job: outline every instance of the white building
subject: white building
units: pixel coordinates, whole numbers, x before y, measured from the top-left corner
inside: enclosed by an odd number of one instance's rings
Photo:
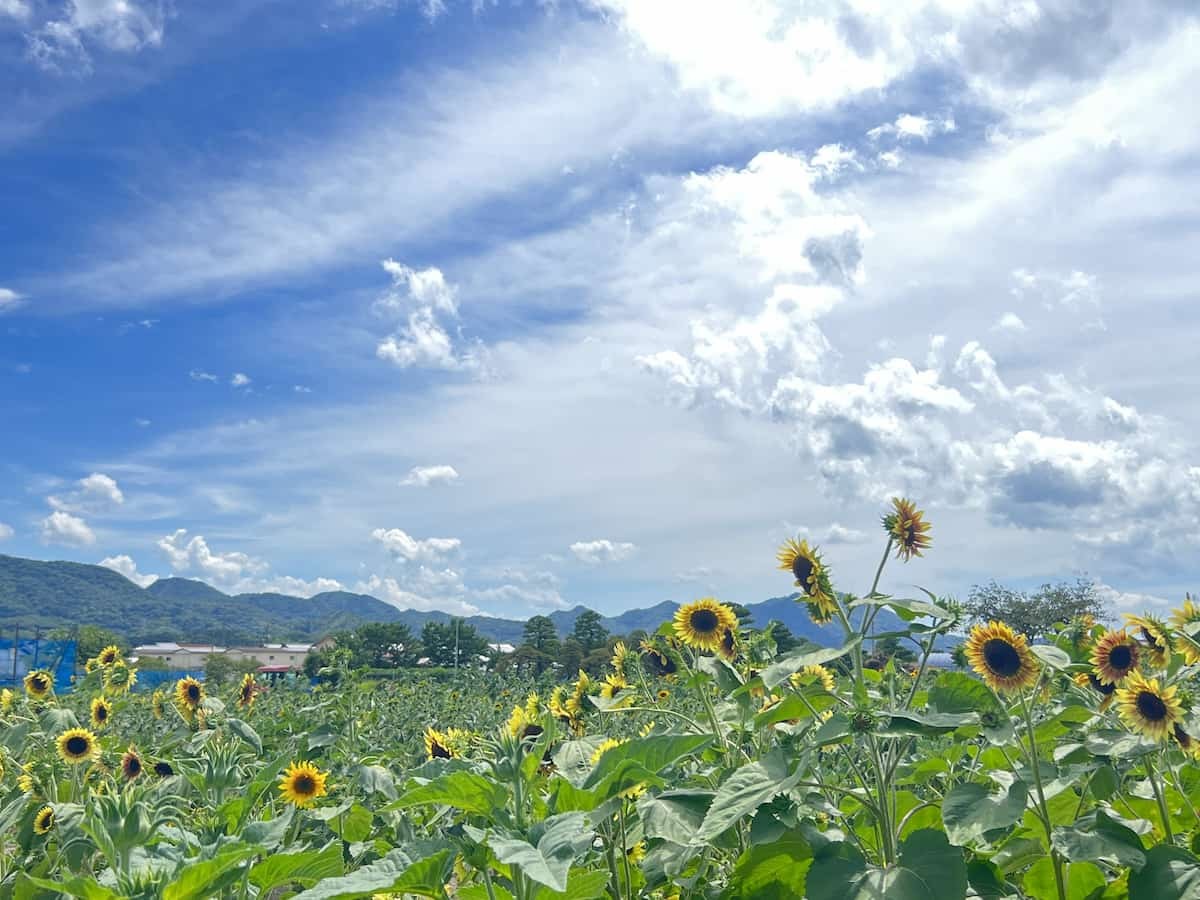
[[[133,653],[138,659],[153,658],[161,659],[170,670],[190,670],[203,669],[207,658],[213,655],[224,655],[233,660],[252,660],[262,667],[268,667],[277,670],[283,667],[294,670],[302,668],[306,656],[314,646],[310,644],[286,643],[257,646],[226,647],[211,644],[161,642],[134,647]]]

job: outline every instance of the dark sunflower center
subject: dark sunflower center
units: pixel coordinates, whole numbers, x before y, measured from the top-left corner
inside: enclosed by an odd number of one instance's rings
[[[1021,670],[1021,657],[1011,643],[1003,639],[993,638],[985,643],[983,649],[983,657],[990,671],[1001,677],[1013,677]]]
[[[524,729],[521,735],[522,739],[529,739],[534,738],[543,733],[543,727],[536,725],[527,725]]]
[[[1107,684],[1103,683],[1093,674],[1089,673],[1088,678],[1093,688],[1104,695],[1111,695],[1116,689],[1116,683]]]
[[[1136,702],[1137,709],[1144,720],[1148,722],[1159,722],[1165,719],[1167,714],[1167,707],[1160,697],[1151,692],[1143,691],[1138,694]]]
[[[46,689],[46,681],[44,677],[40,676],[35,676],[30,680],[31,685],[35,690],[40,691]]]
[[[447,749],[436,741],[432,743],[431,750],[431,758],[450,758],[451,755]]]
[[[1143,626],[1142,631],[1143,639],[1152,647],[1158,647],[1158,640],[1157,636]]]
[[[199,687],[195,685],[189,685],[186,690],[187,697],[190,702],[194,703],[199,701],[200,693]]]
[[[808,589],[809,584],[809,579],[814,569],[812,561],[802,556],[797,556],[793,562],[792,567],[792,571],[798,584]]]
[[[722,638],[722,648],[731,653],[734,648],[734,641],[733,632],[727,628]]]
[[[155,771],[159,776],[166,777],[170,776],[174,774],[173,769],[168,763],[160,762],[155,765]]]
[[[292,787],[294,792],[301,795],[309,795],[315,793],[315,782],[311,775],[301,774],[295,777]]]
[[[719,623],[719,619],[717,615],[714,611],[707,609],[700,609],[692,612],[690,623],[694,630],[700,633],[705,634],[715,631]]]
[[[102,721],[106,720],[108,713],[105,707],[102,706],[97,708],[96,712],[96,716],[98,720]]]
[[[1133,651],[1128,645],[1120,644],[1112,648],[1109,654],[1109,662],[1111,667],[1115,669],[1121,670],[1130,668],[1133,662]]]
[[[69,754],[76,756],[85,754],[90,748],[90,743],[87,738],[80,736],[71,736],[66,742],[66,749]]]
[[[132,777],[138,775],[142,770],[142,766],[139,759],[136,757],[131,757],[126,760],[126,771],[128,775]]]

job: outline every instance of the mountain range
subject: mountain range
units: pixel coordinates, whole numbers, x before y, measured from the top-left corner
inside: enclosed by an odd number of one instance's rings
[[[181,578],[160,579],[144,589],[106,567],[70,562],[50,562],[0,555],[0,634],[7,637],[15,625],[27,636],[37,629],[92,623],[111,629],[135,643],[165,640],[228,644],[315,640],[326,634],[367,622],[402,622],[418,633],[427,621],[450,621],[451,615],[438,611],[401,610],[372,596],[342,591],[326,592],[308,598],[272,593],[226,594],[204,582]],[[825,645],[841,641],[841,629],[836,626],[816,627],[792,594],[746,605],[755,626],[764,627],[771,619],[783,622],[794,634]],[[673,616],[678,604],[667,600],[649,608],[629,610],[602,620],[612,634],[627,634],[636,630],[652,631]],[[523,635],[524,620],[475,615],[464,620],[494,642],[519,644]],[[548,613],[561,636],[570,632],[585,606]]]

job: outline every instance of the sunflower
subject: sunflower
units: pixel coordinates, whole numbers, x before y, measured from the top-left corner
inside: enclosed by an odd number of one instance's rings
[[[737,619],[732,610],[710,596],[681,606],[674,615],[674,627],[676,635],[682,642],[698,650],[716,651],[720,648],[724,632],[737,627]]]
[[[93,657],[86,660],[84,668],[86,674],[91,674],[100,668],[100,662],[94,657]]]
[[[204,698],[204,688],[201,682],[190,676],[177,681],[174,693],[176,704],[185,715],[190,718],[196,712]]]
[[[1160,619],[1147,615],[1137,615],[1126,613],[1124,617],[1129,625],[1133,628],[1135,636],[1139,637],[1146,643],[1147,658],[1151,666],[1155,668],[1165,668],[1169,661],[1172,648],[1169,634],[1165,625]]]
[[[252,673],[245,673],[240,683],[238,691],[238,705],[240,708],[247,709],[253,705],[258,690],[259,689]]]
[[[1100,694],[1102,698],[1099,707],[1100,712],[1106,711],[1114,700],[1117,684],[1113,682],[1104,683],[1092,672],[1078,673],[1073,679],[1076,684],[1083,688],[1090,688]]]
[[[1037,680],[1039,669],[1028,647],[1026,638],[1016,633],[1006,624],[994,621],[984,625],[976,625],[971,631],[966,644],[966,652],[970,665],[992,689],[999,691],[1016,691],[1033,685]]]
[[[810,616],[816,625],[831,621],[836,610],[836,604],[828,573],[817,548],[810,548],[806,540],[788,539],[776,554],[782,570],[790,570],[795,578],[795,585],[804,592]]]
[[[86,729],[76,727],[63,732],[57,739],[57,750],[64,762],[75,765],[91,760],[97,752],[97,740],[94,733]]]
[[[151,710],[155,719],[161,719],[165,711],[165,693],[160,689],[156,689],[153,693],[151,699]]]
[[[44,699],[53,691],[54,677],[49,671],[40,669],[31,671],[25,675],[23,681],[25,692],[31,699],[38,700]]]
[[[1200,638],[1200,634],[1193,636],[1187,633],[1186,627],[1200,622],[1200,606],[1189,594],[1185,594],[1185,600],[1180,608],[1172,612],[1170,619],[1172,626],[1180,632],[1179,648],[1185,657],[1185,662],[1190,665],[1200,662],[1200,647],[1197,643]]]
[[[1111,685],[1119,683],[1131,672],[1137,669],[1141,652],[1139,643],[1123,630],[1105,631],[1097,641],[1091,655],[1091,661],[1096,678],[1103,684]]]
[[[626,854],[627,858],[631,864],[636,866],[642,862],[646,855],[646,842],[641,840],[626,849]]]
[[[96,658],[98,662],[101,666],[110,666],[118,661],[122,660],[122,654],[118,645],[109,645],[100,651]]]
[[[13,691],[7,688],[0,689],[0,714],[8,714],[14,706],[15,698]]]
[[[624,742],[609,737],[600,743],[593,752],[590,763],[594,766],[598,764],[600,760],[607,751],[619,746]]]
[[[279,787],[283,799],[300,808],[312,807],[318,797],[324,796],[327,792],[326,783],[327,773],[322,773],[310,762],[290,763],[280,780]]]
[[[153,771],[158,777],[165,778],[171,777],[175,775],[175,771],[172,765],[166,761],[160,760],[154,764]]]
[[[49,833],[54,825],[55,814],[52,806],[46,805],[41,808],[35,816],[33,827],[35,833],[39,835],[45,835]]]
[[[1195,754],[1200,747],[1190,735],[1177,723],[1173,727],[1173,733],[1172,735],[1182,750],[1188,753]]]
[[[424,733],[424,740],[427,757],[432,760],[442,758],[454,758],[456,755],[445,734],[429,726]]]
[[[648,641],[642,641],[640,645],[641,659],[644,666],[653,676],[662,677],[673,675],[677,670],[678,666],[665,650]]]
[[[670,696],[670,691],[666,689],[660,689],[657,693],[657,698],[660,702],[668,700]]]
[[[917,509],[914,502],[905,498],[892,498],[893,511],[882,518],[883,527],[897,547],[897,558],[907,561],[914,556],[920,557],[931,544],[929,533],[931,525],[923,519],[924,512]]]
[[[1119,716],[1131,730],[1160,741],[1167,739],[1173,732],[1174,725],[1182,718],[1182,709],[1175,686],[1161,688],[1157,679],[1148,679],[1136,672],[1129,676],[1116,693]]]
[[[824,691],[828,693],[834,693],[836,686],[836,680],[834,674],[825,666],[818,664],[812,664],[804,667],[798,672],[792,674],[789,679],[792,685],[798,687],[803,685],[807,680],[812,679],[819,683]]]
[[[613,673],[606,677],[600,688],[600,696],[605,699],[611,700],[616,698],[618,694],[629,686],[627,681],[623,676]]]
[[[116,695],[121,695],[130,691],[137,684],[137,670],[129,667],[125,660],[118,660],[104,670],[104,685],[107,692]]]
[[[530,715],[526,707],[514,706],[506,725],[507,730],[512,737],[522,740],[534,738],[543,733],[543,729],[536,721],[537,717]]]
[[[619,641],[614,645],[611,662],[611,665],[615,672],[623,677],[626,676],[626,669],[628,662],[632,656],[632,652],[623,641]]]
[[[737,654],[737,643],[735,631],[732,629],[725,629],[722,635],[717,651],[724,658],[729,661],[735,660]]]
[[[141,759],[134,746],[130,745],[128,749],[121,759],[121,766],[122,772],[125,778],[130,781],[136,780],[143,772],[143,765]]]
[[[112,707],[105,697],[101,696],[97,696],[91,701],[90,710],[90,716],[93,726],[98,729],[103,729],[108,723],[111,717],[112,711]]]

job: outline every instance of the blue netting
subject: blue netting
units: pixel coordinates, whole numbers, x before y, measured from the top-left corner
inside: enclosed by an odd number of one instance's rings
[[[62,693],[70,690],[70,683],[76,667],[76,642],[71,640],[25,639],[14,640],[0,637],[0,686],[11,686],[20,685],[25,675],[31,670],[44,669],[51,671],[54,675],[56,691]]]
[[[203,682],[206,676],[203,669],[192,670],[146,670],[138,669],[136,690],[153,690],[164,685],[172,685],[178,680],[189,676]]]

